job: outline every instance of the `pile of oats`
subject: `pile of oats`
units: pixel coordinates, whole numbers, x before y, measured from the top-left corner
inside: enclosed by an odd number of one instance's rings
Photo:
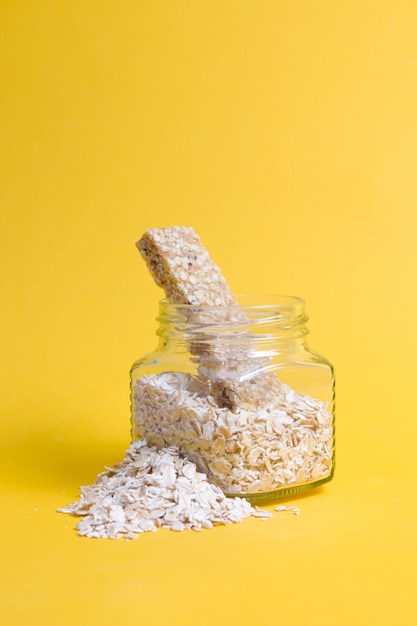
[[[196,376],[178,372],[167,372],[156,375],[144,376],[136,381],[133,387],[134,438],[144,439],[159,448],[168,445],[175,445],[183,455],[195,463],[200,471],[204,472],[210,481],[230,495],[253,494],[315,481],[330,475],[332,464],[332,417],[325,404],[309,396],[297,393],[271,373],[249,380],[237,387],[239,400],[234,410],[219,406],[208,393],[207,388]],[[269,393],[265,393],[264,384],[268,383]]]
[[[204,528],[211,528],[215,525],[235,523],[249,517],[269,518],[273,514],[253,507],[244,498],[227,498],[220,488],[208,482],[206,475],[198,471],[194,463],[180,456],[176,447],[150,448],[145,441],[137,441],[131,445],[122,462],[98,476],[94,485],[82,487],[79,501],[57,510],[84,518],[77,525],[78,534],[92,538],[133,539],[140,533],[165,528],[175,531],[190,529],[198,531]]]

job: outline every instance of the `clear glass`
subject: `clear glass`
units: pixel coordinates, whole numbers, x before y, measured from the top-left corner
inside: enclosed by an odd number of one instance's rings
[[[174,445],[228,495],[244,497],[254,502],[272,500],[323,484],[333,477],[335,464],[334,451],[334,376],[331,362],[308,348],[304,299],[287,296],[237,296],[239,305],[230,307],[177,305],[161,300],[157,333],[159,340],[156,349],[134,363],[131,370],[131,426],[132,440],[143,439],[158,447]]]

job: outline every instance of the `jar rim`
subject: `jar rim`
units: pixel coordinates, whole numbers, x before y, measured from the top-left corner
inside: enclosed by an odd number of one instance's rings
[[[233,294],[237,302],[237,305],[211,305],[172,303],[168,299],[164,298],[160,300],[160,304],[165,307],[179,308],[186,310],[195,308],[207,310],[213,309],[232,308],[247,308],[264,309],[282,307],[287,309],[289,306],[298,307],[305,307],[305,299],[298,296],[275,294],[239,294]]]
[[[241,325],[243,315],[244,324],[278,324],[284,327],[305,324],[308,320],[305,311],[305,300],[301,297],[281,295],[249,294],[233,294],[238,304],[234,305],[212,305],[178,304],[172,303],[165,299],[160,300],[160,311],[159,320],[192,320],[196,314],[201,321],[205,319],[207,324],[226,322],[228,326]],[[235,311],[237,317],[233,316]]]

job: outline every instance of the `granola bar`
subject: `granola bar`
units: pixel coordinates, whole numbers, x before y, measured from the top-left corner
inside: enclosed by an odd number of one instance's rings
[[[244,337],[248,337],[248,331],[243,328],[249,321],[237,307],[237,303],[229,286],[219,268],[213,261],[194,229],[190,227],[173,226],[164,228],[149,229],[136,244],[156,284],[163,288],[170,303],[178,304],[193,305],[183,313],[187,315],[187,321],[200,328],[197,341],[190,344],[190,352],[198,363],[199,375],[207,384],[218,406],[234,410],[238,401],[247,401],[251,386],[240,381],[265,366],[265,359],[249,359],[244,346],[229,345],[216,334],[204,337],[204,326],[212,324],[227,324],[243,326],[242,330],[233,330],[234,338],[239,333]],[[275,388],[277,381],[275,374],[262,374],[267,387]],[[253,388],[253,399],[256,404],[259,399]],[[203,311],[199,310],[201,306],[210,308]]]
[[[237,304],[228,285],[219,268],[212,260],[196,232],[190,227],[173,226],[164,228],[148,230],[136,244],[148,266],[150,272],[156,283],[163,288],[169,301],[174,304],[211,305],[222,306],[228,306]]]

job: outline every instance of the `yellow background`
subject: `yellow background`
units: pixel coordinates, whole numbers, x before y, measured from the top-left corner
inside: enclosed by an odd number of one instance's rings
[[[133,624],[228,624],[415,625],[416,619],[417,504],[416,335],[417,291],[417,5],[414,0],[209,0],[72,0],[0,0],[1,284],[1,616],[6,625]],[[270,521],[253,520],[200,533],[150,532],[131,542],[81,539],[73,532],[77,520],[54,511],[77,498],[79,485],[93,482],[98,472],[120,460],[129,443],[129,368],[132,361],[153,347],[159,293],[133,244],[148,227],[173,224],[194,226],[236,292],[281,293],[304,296],[310,317],[310,345],[335,363],[337,378],[337,469],[334,481],[316,493],[290,500],[301,508],[301,515],[278,514]]]

